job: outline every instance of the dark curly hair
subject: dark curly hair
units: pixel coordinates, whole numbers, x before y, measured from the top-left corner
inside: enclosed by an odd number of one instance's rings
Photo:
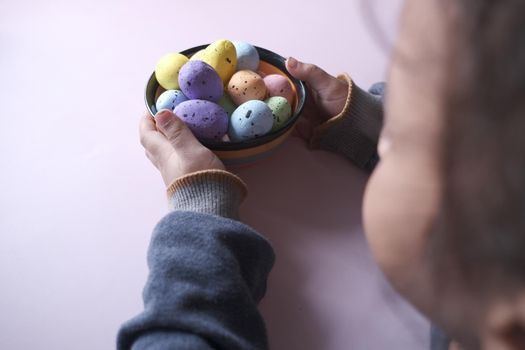
[[[446,113],[445,146],[442,153],[444,189],[442,206],[436,224],[436,233],[433,238],[434,256],[441,273],[449,273],[453,270],[468,288],[490,292],[495,285],[500,289],[514,284],[525,285],[525,0],[456,0],[459,6],[458,35],[451,61]],[[442,257],[449,258],[442,263]]]

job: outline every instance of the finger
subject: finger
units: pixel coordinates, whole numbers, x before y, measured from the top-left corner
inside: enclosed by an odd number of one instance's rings
[[[307,86],[308,96],[306,100],[304,108],[302,114],[301,112],[301,117],[310,120],[314,123],[320,123],[322,119],[320,113],[318,106],[318,93]]]
[[[298,121],[295,127],[295,129],[299,137],[307,141],[309,141],[313,133],[313,129],[311,124],[306,120],[301,120],[299,121]]]
[[[321,91],[329,86],[336,78],[330,75],[316,65],[301,62],[294,58],[291,57],[287,59],[286,64],[287,69],[291,75],[298,79],[305,81],[313,90],[317,91]]]
[[[190,130],[182,120],[178,118],[175,114],[168,110],[161,110],[155,115],[155,119],[158,129],[167,139],[175,149],[179,148],[190,147],[198,142]]]
[[[142,132],[152,131],[156,131],[156,128],[154,120],[149,114],[150,113],[145,113],[141,118],[139,126],[139,130],[142,134]]]
[[[309,141],[307,139],[303,138],[303,136],[299,133],[295,127],[291,134],[292,137],[295,138],[299,139],[307,145],[308,145]]]
[[[158,163],[158,159],[152,153],[147,150],[145,150],[145,154],[149,161],[158,169],[159,169]]]
[[[150,152],[155,153],[156,150],[164,146],[169,143],[165,136],[163,135],[157,130],[156,125],[152,117],[148,113],[141,118],[139,125],[139,131],[140,141],[144,148]]]

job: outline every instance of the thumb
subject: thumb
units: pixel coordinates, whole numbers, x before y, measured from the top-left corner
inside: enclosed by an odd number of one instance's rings
[[[312,89],[316,91],[320,91],[326,88],[336,78],[332,76],[327,73],[322,69],[317,66],[312,64],[304,63],[292,57],[289,57],[286,62],[286,67],[290,74],[294,77],[300,80],[306,81]]]
[[[169,110],[164,109],[160,111],[156,114],[154,118],[158,129],[161,133],[165,135],[168,140],[175,149],[182,145],[187,146],[193,143],[198,142],[192,133],[183,121],[177,117],[174,113]]]

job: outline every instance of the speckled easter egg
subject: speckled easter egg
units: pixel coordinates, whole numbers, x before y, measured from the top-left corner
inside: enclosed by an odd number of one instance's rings
[[[202,50],[201,50],[196,53],[190,57],[190,61],[198,60],[202,60],[202,57],[205,51],[204,49]]]
[[[228,130],[229,117],[222,107],[221,107],[215,103],[205,100],[191,100],[180,103],[175,109],[174,112],[181,120],[183,120],[196,137],[203,140],[212,140],[217,141],[221,140]]]
[[[236,69],[237,59],[236,49],[232,42],[228,40],[218,40],[207,47],[200,58],[203,61],[207,63],[214,68],[221,78],[225,86],[234,73]]]
[[[250,70],[255,71],[258,69],[260,61],[259,55],[257,49],[249,43],[237,41],[234,41],[233,43],[236,49],[237,57],[237,64],[236,69],[237,71],[244,70]]]
[[[190,61],[181,68],[179,76],[179,82],[182,92],[190,99],[199,99],[208,100],[216,103],[223,95],[224,90],[222,81],[216,71],[209,65],[201,61],[195,60],[197,61]]]
[[[283,97],[287,99],[290,105],[293,105],[294,99],[294,92],[290,83],[288,79],[281,75],[277,74],[271,74],[264,77],[264,82],[266,86],[269,97],[278,96]]]
[[[237,142],[252,139],[267,134],[272,129],[273,121],[272,111],[263,101],[253,100],[244,103],[237,108],[231,116],[228,134],[232,142]]]
[[[243,70],[234,74],[230,80],[227,87],[227,91],[233,102],[238,105],[250,100],[264,100],[266,97],[266,87],[263,78],[253,71]]]
[[[161,94],[158,98],[156,102],[156,108],[158,112],[162,109],[168,109],[172,111],[174,110],[176,106],[183,102],[189,99],[179,90],[167,90]]]
[[[155,69],[155,75],[158,82],[163,88],[167,90],[174,89],[179,89],[179,83],[178,81],[179,73],[183,65],[184,65],[188,62],[188,58],[182,54],[176,53],[169,53],[171,54],[164,55],[158,62]]]
[[[265,102],[272,111],[273,119],[273,124],[272,131],[278,130],[288,121],[292,114],[292,110],[290,105],[286,99],[286,98],[279,96],[269,97]]]
[[[218,103],[226,112],[230,117],[237,107],[228,95],[229,94],[224,94],[222,98],[218,101]]]

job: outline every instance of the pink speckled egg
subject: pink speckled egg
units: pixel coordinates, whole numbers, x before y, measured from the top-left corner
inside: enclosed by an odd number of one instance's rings
[[[288,79],[281,75],[277,74],[271,74],[264,77],[264,81],[269,97],[280,96],[286,98],[291,106],[293,106],[294,98],[294,92],[290,83]]]

